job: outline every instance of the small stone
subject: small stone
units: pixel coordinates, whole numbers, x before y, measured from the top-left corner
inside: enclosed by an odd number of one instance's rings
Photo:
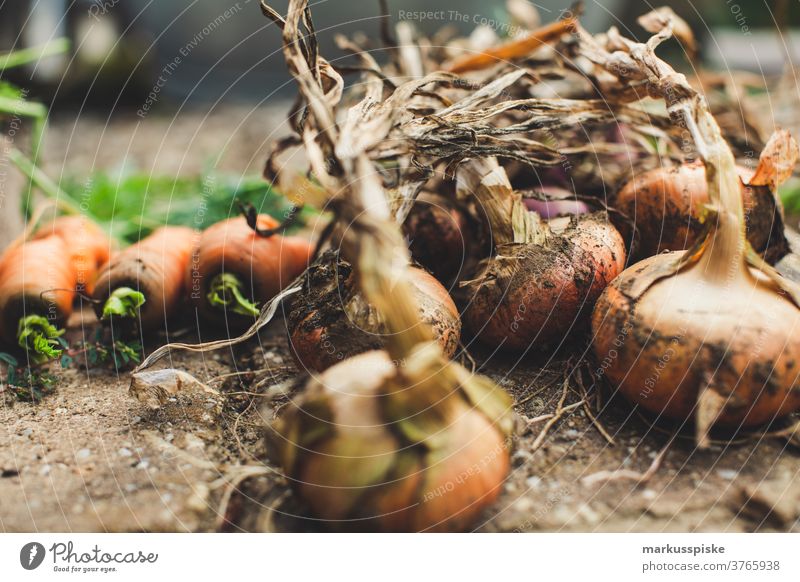
[[[647,500],[652,500],[656,498],[658,493],[654,490],[650,489],[645,489],[642,493],[642,497]]]
[[[738,471],[734,470],[726,469],[721,470],[717,470],[717,474],[720,478],[731,481],[735,479],[739,475]]]
[[[22,436],[25,437],[29,437],[33,432],[34,431],[30,428],[27,428],[22,432]]]
[[[129,483],[125,485],[125,490],[130,493],[134,492],[137,490],[137,486],[136,485],[132,483]]]
[[[542,481],[541,477],[536,476],[532,476],[526,479],[526,484],[529,488],[533,489],[537,488],[541,485]]]
[[[81,460],[90,458],[91,456],[91,450],[87,448],[84,448],[79,450],[76,454],[76,458]]]
[[[40,475],[45,476],[46,476],[51,472],[52,466],[49,464],[45,464],[40,470]]]
[[[146,459],[142,459],[135,467],[135,468],[140,469],[147,469],[150,465],[148,460]]]
[[[133,454],[131,450],[126,447],[124,447],[118,450],[118,454],[122,457],[131,457]]]

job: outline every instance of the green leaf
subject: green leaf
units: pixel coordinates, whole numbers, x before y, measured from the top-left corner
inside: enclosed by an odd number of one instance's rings
[[[43,363],[51,359],[58,358],[63,351],[57,347],[65,344],[58,338],[65,333],[53,325],[44,316],[32,315],[20,319],[18,327],[18,345],[27,351],[34,363]]]
[[[247,316],[257,317],[260,312],[256,304],[247,299],[242,292],[242,282],[236,275],[229,273],[224,273],[216,276],[212,281],[209,292],[206,297],[211,305],[224,309],[228,309],[234,313]]]
[[[0,360],[6,363],[12,367],[17,367],[19,364],[16,358],[9,354],[4,352],[0,352]]]
[[[66,38],[57,38],[43,45],[28,48],[14,51],[0,55],[0,71],[29,64],[33,64],[46,57],[67,53],[70,49],[72,43]]]
[[[128,287],[122,287],[113,291],[107,300],[103,308],[102,319],[107,319],[112,316],[116,316],[126,318],[135,318],[139,309],[146,301],[144,294]]]

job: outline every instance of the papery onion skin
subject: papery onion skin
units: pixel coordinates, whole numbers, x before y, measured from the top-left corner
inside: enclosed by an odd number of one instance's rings
[[[705,168],[702,163],[688,163],[668,168],[658,168],[634,176],[617,195],[613,205],[621,214],[611,216],[627,241],[634,237],[635,255],[644,258],[668,250],[675,251],[688,249],[703,233],[703,206],[709,202]],[[739,165],[736,170],[740,176],[748,239],[755,250],[771,263],[777,262],[790,251],[783,232],[782,208],[779,200],[765,187],[753,187],[744,185],[754,172]],[[636,234],[631,233],[631,221],[635,224]]]
[[[580,323],[581,316],[589,311],[606,285],[623,270],[625,263],[625,250],[622,238],[603,212],[572,219],[564,232],[554,236],[544,244],[510,244],[498,246],[495,257],[486,262],[486,272],[466,286],[464,322],[482,343],[516,351],[527,349],[534,344],[551,344],[563,339],[573,326]]]
[[[403,226],[403,231],[409,242],[409,249],[414,260],[429,271],[441,282],[446,285],[451,284],[474,262],[474,256],[478,248],[477,229],[465,210],[460,208],[452,201],[442,196],[427,193],[415,202]]]
[[[765,423],[800,409],[800,391],[797,386],[800,367],[800,310],[784,296],[779,296],[762,275],[755,271],[738,286],[722,286],[703,279],[697,268],[656,282],[636,301],[627,292],[637,279],[677,258],[679,252],[651,257],[631,267],[608,286],[598,301],[593,314],[594,351],[602,374],[627,398],[650,412],[678,420],[688,419],[695,413],[700,391],[709,385],[727,401],[715,424],[730,428],[748,427]]]
[[[299,366],[303,369],[319,372],[350,357],[363,352],[382,348],[385,340],[383,328],[374,310],[357,290],[350,263],[337,259],[337,254],[330,251],[324,254],[309,267],[302,291],[294,296],[289,304],[287,325],[292,353]],[[430,274],[420,268],[409,267],[409,277],[420,311],[420,321],[431,326],[437,340],[448,358],[456,354],[461,336],[461,322],[457,307],[445,288]]]
[[[268,439],[271,455],[281,463],[295,491],[310,507],[314,515],[330,523],[333,528],[395,532],[438,531],[464,531],[496,499],[510,466],[507,442],[499,429],[476,407],[459,398],[452,398],[442,419],[442,427],[428,443],[407,443],[397,423],[387,419],[385,385],[399,373],[385,352],[373,351],[356,356],[329,369],[310,381],[304,393],[277,423]]]

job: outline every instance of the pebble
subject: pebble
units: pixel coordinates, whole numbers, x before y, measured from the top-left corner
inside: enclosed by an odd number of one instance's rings
[[[22,436],[25,437],[29,437],[33,432],[34,431],[30,428],[27,428],[22,432]]]
[[[76,454],[76,458],[79,459],[87,459],[92,455],[91,450],[87,448],[84,448],[79,450]]]
[[[145,459],[142,459],[135,467],[135,468],[140,469],[147,469],[149,466],[149,461]]]
[[[647,500],[652,500],[656,498],[658,494],[655,490],[649,489],[645,489],[642,493],[642,497]]]
[[[727,480],[734,480],[738,475],[738,471],[734,470],[727,469],[717,470],[717,475],[721,478]]]
[[[532,489],[538,488],[541,484],[542,483],[542,479],[540,477],[536,476],[532,476],[528,478],[527,477],[526,482],[527,486]]]
[[[125,490],[130,493],[134,492],[137,490],[137,486],[136,485],[132,483],[129,483],[125,485]]]
[[[601,521],[602,517],[598,512],[593,509],[587,504],[583,504],[577,510],[576,514],[582,516],[586,522],[592,525],[596,525]]]
[[[45,464],[40,470],[40,475],[45,476],[46,476],[51,472],[52,466],[49,464]]]
[[[123,457],[131,457],[133,454],[131,450],[126,447],[122,447],[124,448],[119,449],[118,454]]]

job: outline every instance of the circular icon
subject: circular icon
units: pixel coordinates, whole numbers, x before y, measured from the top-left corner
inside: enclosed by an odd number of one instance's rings
[[[45,557],[45,549],[43,545],[37,542],[32,542],[24,545],[20,552],[20,562],[23,568],[27,570],[33,570],[39,567],[42,563]]]

